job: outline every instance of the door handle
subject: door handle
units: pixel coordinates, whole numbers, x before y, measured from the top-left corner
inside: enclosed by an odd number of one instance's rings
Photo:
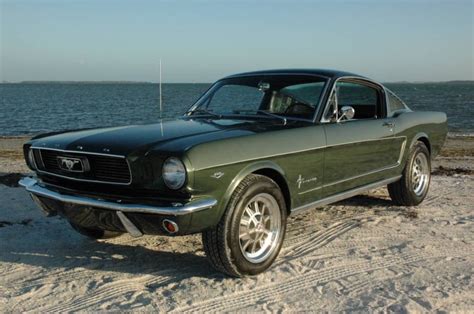
[[[395,124],[394,122],[384,122],[383,125],[384,126],[391,128],[392,128],[396,125]]]

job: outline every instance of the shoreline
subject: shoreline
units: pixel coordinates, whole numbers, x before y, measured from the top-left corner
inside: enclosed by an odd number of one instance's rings
[[[52,131],[54,130],[50,131],[46,131],[41,133],[29,133],[14,135],[4,134],[0,134],[0,139],[19,138],[27,138],[44,133],[51,132],[55,132],[59,130]],[[448,138],[455,137],[474,137],[474,131],[448,131],[448,135],[447,136]],[[67,130],[62,130],[65,131],[69,131]]]
[[[32,133],[17,135],[0,134],[0,140],[17,139],[28,139],[34,136],[39,135],[43,133],[53,132],[57,132],[55,131],[47,131],[43,132],[37,133]],[[474,131],[449,131],[447,135],[447,138],[457,138],[474,137]],[[67,130],[61,130],[64,131],[69,131]]]

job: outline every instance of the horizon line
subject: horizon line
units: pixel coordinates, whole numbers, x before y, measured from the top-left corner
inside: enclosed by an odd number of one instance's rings
[[[82,83],[85,84],[89,83],[102,84],[112,84],[110,83],[119,84],[159,84],[159,82],[148,81],[122,80],[30,80],[14,81],[2,80],[0,84],[36,84],[40,83],[47,84],[78,84]],[[395,81],[390,81],[380,82],[383,84],[390,83],[394,84],[395,83],[416,84],[433,83],[474,83],[474,80],[465,80],[462,79],[458,80],[436,81],[407,81],[403,80]],[[162,82],[162,84],[211,84],[215,82]]]

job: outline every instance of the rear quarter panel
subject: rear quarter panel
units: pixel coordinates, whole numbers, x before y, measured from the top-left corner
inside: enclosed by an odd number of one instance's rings
[[[415,142],[421,138],[427,138],[432,159],[438,155],[445,141],[448,132],[447,125],[447,117],[445,113],[439,112],[403,112],[394,118],[395,122],[394,133],[395,131],[395,136],[406,136],[408,147],[404,155],[404,160],[405,162],[411,148]],[[403,161],[401,165],[405,165]]]

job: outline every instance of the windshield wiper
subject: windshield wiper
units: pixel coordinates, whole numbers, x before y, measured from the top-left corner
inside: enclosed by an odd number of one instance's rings
[[[287,118],[285,117],[283,117],[279,115],[271,113],[267,111],[262,110],[258,110],[255,112],[260,113],[262,113],[269,116],[276,118],[277,118],[283,121],[284,125],[288,124],[287,123]]]
[[[186,112],[190,115],[194,115],[196,113],[202,113],[210,115],[216,117],[221,118],[222,116],[206,109],[196,109],[194,110]]]

